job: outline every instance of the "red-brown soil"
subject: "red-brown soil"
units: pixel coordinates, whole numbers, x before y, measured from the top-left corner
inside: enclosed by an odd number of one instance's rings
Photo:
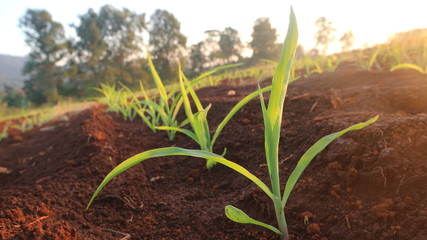
[[[224,216],[224,206],[231,204],[242,209],[255,219],[275,224],[274,210],[270,201],[252,182],[220,164],[210,171],[206,170],[204,160],[182,157],[171,157],[149,160],[134,167],[119,176],[107,185],[89,210],[84,209],[95,189],[109,171],[126,158],[143,151],[159,147],[176,146],[196,149],[198,145],[179,133],[174,142],[169,142],[164,132],[154,134],[140,120],[124,121],[116,114],[105,112],[103,105],[70,116],[68,121],[56,121],[22,134],[16,132],[0,142],[0,239],[184,239],[189,240],[206,239],[279,239],[276,235],[260,227],[231,222]],[[299,158],[316,140],[326,135],[379,114],[380,118],[376,123],[359,131],[352,132],[335,141],[313,160],[292,193],[285,211],[292,239],[327,239],[331,240],[352,239],[427,239],[427,76],[410,71],[384,72],[342,70],[301,79],[291,84],[285,106],[280,152],[282,181],[283,185]],[[227,158],[243,166],[263,180],[269,181],[264,156],[263,127],[259,100],[254,100],[242,109],[229,123],[218,140],[214,151],[220,153],[227,147]],[[213,103],[209,118],[211,128],[217,125],[236,102],[249,92],[256,90],[256,85],[234,87],[222,86],[198,90],[204,104]],[[234,89],[237,95],[227,96],[229,89]]]

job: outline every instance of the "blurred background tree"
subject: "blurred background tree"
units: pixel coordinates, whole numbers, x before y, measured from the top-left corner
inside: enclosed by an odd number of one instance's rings
[[[204,64],[207,62],[207,58],[204,52],[203,46],[204,42],[202,41],[198,43],[191,46],[190,45],[189,62],[188,76],[191,77],[195,77],[200,74],[205,70]]]
[[[236,62],[242,59],[241,52],[242,54],[243,46],[238,31],[230,27],[225,28],[220,34],[219,44],[220,50],[220,52],[219,57],[224,60],[225,63]]]
[[[187,39],[185,35],[180,32],[180,23],[173,14],[165,10],[157,9],[151,16],[149,24],[150,25],[149,32],[149,42],[154,64],[161,78],[167,82],[173,81],[177,79],[177,61],[183,57],[186,46]]]
[[[355,39],[352,31],[346,31],[340,39],[340,41],[342,44],[341,50],[344,52],[350,50],[354,43],[354,41]]]
[[[25,96],[23,92],[23,91],[15,89],[5,84],[3,85],[4,89],[4,95],[1,99],[1,103],[2,102],[7,104],[7,107],[11,107],[24,108],[28,107],[28,100]]]
[[[277,50],[276,40],[277,38],[276,29],[272,28],[270,23],[269,18],[258,18],[255,22],[253,27],[252,40],[250,44],[253,50],[253,54],[252,59],[255,61],[259,59],[266,59],[275,60],[278,55]]]
[[[336,32],[336,29],[332,27],[332,23],[329,21],[324,17],[320,17],[316,20],[315,24],[318,28],[318,30],[314,36],[316,40],[315,50],[317,48],[322,55],[325,55],[327,50],[330,43],[335,39],[334,32]],[[322,46],[322,50],[320,51],[318,46]]]
[[[73,54],[68,64],[70,69],[68,77],[74,87],[79,88],[77,91],[82,91],[82,87],[86,89],[96,86],[100,83],[106,83],[111,84],[121,82],[131,86],[136,85],[141,80],[138,68],[144,68],[139,64],[141,56],[143,43],[142,33],[146,28],[145,14],[138,14],[127,9],[120,10],[116,9],[110,5],[105,5],[97,13],[91,9],[85,14],[80,16],[80,25],[74,26],[77,35],[79,39],[73,43],[72,49]],[[76,78],[85,83],[76,87]]]
[[[52,17],[46,10],[33,10],[29,9],[26,13],[20,20],[20,27],[24,32],[26,39],[26,43],[30,46],[31,51],[22,72],[30,78],[24,82],[24,90],[28,98],[35,104],[41,104],[46,102],[51,103],[56,103],[59,99],[58,88],[58,84],[62,79],[62,68],[57,66],[64,58],[66,54],[66,41],[63,27],[60,23],[53,21]]]

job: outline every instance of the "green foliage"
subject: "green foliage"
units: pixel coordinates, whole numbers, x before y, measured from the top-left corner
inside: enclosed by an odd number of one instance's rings
[[[58,89],[58,83],[61,79],[62,70],[55,65],[65,57],[66,44],[63,26],[59,23],[54,21],[49,13],[44,10],[35,10],[29,9],[26,13],[20,20],[20,26],[23,30],[26,37],[26,42],[32,50],[25,65],[23,71],[24,74],[29,75],[29,79],[26,80],[24,90],[31,101],[36,104],[40,104],[46,102],[55,103],[59,100]]]
[[[302,76],[307,77],[314,73],[322,73],[326,71],[333,71],[336,69],[340,62],[340,57],[339,59],[336,55],[332,55],[326,56],[320,55],[318,56],[305,56],[298,58],[295,59],[294,69],[298,70],[298,71],[303,73]]]
[[[127,85],[137,85],[140,80],[141,75],[145,77],[147,75],[142,71],[144,63],[135,58],[135,53],[142,51],[141,47],[143,42],[142,36],[142,32],[146,29],[145,14],[138,14],[125,8],[121,10],[117,9],[110,5],[104,5],[97,14],[92,8],[86,13],[80,16],[80,24],[74,27],[79,40],[73,43],[71,47],[73,56],[68,64],[70,69],[68,77],[72,80],[83,82],[83,87],[74,85],[80,91],[97,86],[101,83],[105,83],[112,84],[122,82]]]
[[[193,88],[193,85],[200,79],[197,79],[192,82],[188,81],[188,80],[179,68],[180,78],[180,88],[185,112],[192,129],[192,131],[183,128],[164,126],[157,127],[156,129],[180,132],[186,135],[197,143],[199,144],[201,150],[213,152],[213,147],[216,140],[225,126],[236,113],[252,99],[258,96],[258,91],[255,92],[249,95],[237,103],[224,118],[222,122],[217,127],[212,138],[211,137],[211,131],[207,119],[207,115],[210,108],[211,104],[204,108],[201,103],[196,93]],[[214,161],[208,160],[206,165],[209,170],[217,163]],[[196,113],[193,112],[190,102],[190,98],[190,94],[192,102],[196,105]],[[267,87],[262,90],[264,92],[269,91],[272,87]],[[223,155],[224,155],[226,151],[225,149]]]
[[[141,81],[140,84],[140,88],[145,104],[142,104],[136,97],[136,95],[133,95],[134,101],[140,103],[136,105],[134,105],[134,110],[143,120],[150,129],[154,132],[156,132],[156,128],[159,124],[160,116],[154,106],[156,105],[155,101],[148,95]]]
[[[247,178],[257,185],[273,201],[278,225],[278,229],[270,225],[258,221],[251,218],[242,211],[232,206],[227,206],[225,209],[227,218],[240,223],[250,223],[265,227],[281,235],[281,239],[289,239],[284,210],[289,196],[297,181],[305,169],[315,156],[334,140],[344,134],[350,131],[361,129],[376,121],[378,116],[371,119],[363,123],[356,124],[341,131],[329,135],[322,138],[306,151],[289,177],[282,196],[280,184],[278,153],[284,102],[288,85],[290,81],[293,56],[295,51],[298,35],[297,25],[295,17],[291,8],[291,11],[288,32],[285,41],[281,57],[274,75],[268,107],[265,106],[264,100],[261,89],[258,93],[260,97],[265,127],[265,147],[267,164],[272,190],[258,178],[241,166],[228,160],[221,156],[208,151],[198,150],[191,150],[174,147],[161,148],[147,151],[136,155],[124,161],[115,168],[105,177],[92,196],[86,208],[90,206],[95,198],[106,184],[119,174],[125,171],[131,167],[147,159],[165,156],[181,155],[207,159],[224,165],[234,170]],[[208,108],[197,107],[206,112]],[[181,84],[181,88],[186,90],[184,84]],[[202,123],[200,128],[207,128]],[[201,131],[206,131],[206,129],[198,129]]]
[[[255,61],[262,58],[266,59],[275,60],[277,56],[276,52],[277,48],[275,43],[277,38],[276,29],[272,28],[272,27],[268,18],[260,18],[255,21],[253,28],[252,39],[253,40],[249,43],[253,50],[253,54],[252,59]]]
[[[151,73],[159,94],[158,102],[144,100],[140,102],[150,107],[155,110],[154,117],[152,115],[152,119],[160,119],[163,126],[172,127],[172,128],[181,127],[186,123],[178,123],[177,116],[178,113],[183,101],[181,97],[175,92],[177,91],[172,91],[168,94],[164,85],[155,67],[151,58],[150,54],[148,54],[148,60]],[[174,130],[167,130],[167,134],[170,141],[173,141],[176,131]]]
[[[134,93],[128,88],[124,86],[120,89],[117,89],[115,84],[112,85],[102,84],[100,88],[94,88],[95,91],[97,91],[103,95],[102,97],[94,98],[99,102],[104,103],[108,105],[108,111],[110,111],[122,114],[124,120],[129,120],[133,121],[137,114],[135,110],[135,105],[139,104],[138,101],[134,101]]]
[[[200,42],[190,47],[190,53],[189,58],[191,66],[190,65],[189,74],[187,74],[191,77],[195,77],[201,73],[205,70],[205,64],[208,60],[204,53],[203,48],[203,42]]]
[[[149,43],[152,47],[151,54],[156,57],[153,60],[159,71],[160,77],[167,82],[177,79],[178,74],[176,70],[176,64],[171,60],[178,59],[182,56],[182,52],[185,48],[187,39],[180,31],[180,23],[173,14],[165,10],[157,9],[150,18]]]
[[[207,86],[215,86],[225,80],[241,80],[241,81],[245,80],[252,79],[260,81],[267,77],[272,76],[274,68],[274,66],[270,64],[260,64],[254,67],[235,69],[228,70],[222,73],[213,75],[206,77],[206,80],[197,85],[200,87]]]
[[[7,107],[12,108],[12,107],[19,108],[24,108],[28,107],[28,100],[24,94],[22,92],[12,88],[6,85],[4,85],[5,95],[2,97],[1,102],[3,102],[7,104]]]
[[[241,52],[242,54],[243,46],[239,34],[235,29],[228,27],[222,31],[216,30],[210,30],[205,32],[205,39],[202,41],[190,47],[189,66],[190,70],[188,76],[190,77],[194,77],[200,74],[207,69],[225,64],[237,62],[242,59]]]
[[[220,34],[219,45],[220,49],[219,56],[222,59],[227,63],[232,62],[234,57],[234,63],[242,58],[241,54],[243,47],[238,31],[230,27],[225,28]]]

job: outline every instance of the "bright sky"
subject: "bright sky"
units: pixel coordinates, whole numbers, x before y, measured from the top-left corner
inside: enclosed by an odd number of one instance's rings
[[[0,29],[2,33],[0,40],[0,54],[23,56],[29,53],[29,49],[25,44],[24,35],[18,26],[19,18],[24,15],[27,8],[44,9],[50,12],[54,20],[62,23],[66,30],[66,36],[75,36],[74,30],[68,26],[72,23],[78,24],[78,15],[85,14],[90,7],[97,11],[102,6],[108,3],[119,9],[125,7],[138,13],[146,13],[148,19],[156,9],[165,9],[173,13],[181,23],[181,30],[188,38],[188,46],[202,40],[204,36],[204,31],[214,29],[222,30],[228,26],[238,30],[243,42],[250,42],[252,29],[255,20],[260,17],[269,17],[273,27],[277,29],[278,41],[283,41],[287,26],[290,4],[292,4],[297,18],[300,36],[299,43],[303,45],[306,50],[310,49],[315,45],[314,35],[316,31],[315,22],[319,16],[323,16],[333,23],[333,27],[337,30],[334,50],[340,50],[339,39],[345,31],[352,30],[355,37],[355,47],[361,47],[367,43],[371,45],[378,42],[383,42],[394,33],[419,28],[427,28],[427,21],[425,17],[427,6],[427,0],[355,0],[351,1],[339,0],[298,0],[284,1],[272,0],[254,1],[212,0],[208,1],[196,0],[185,0],[181,1],[173,0],[140,1],[130,0],[73,0],[69,1],[47,0],[0,0]]]

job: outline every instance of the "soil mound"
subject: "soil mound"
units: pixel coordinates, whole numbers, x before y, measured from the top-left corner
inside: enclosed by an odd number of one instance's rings
[[[152,133],[141,120],[123,121],[119,115],[106,112],[105,107],[97,106],[70,117],[68,121],[56,121],[22,134],[12,134],[0,143],[0,239],[184,239],[188,240],[205,239],[279,239],[275,235],[260,227],[231,222],[224,216],[224,207],[229,204],[241,208],[253,218],[275,224],[274,209],[268,198],[253,184],[233,171],[218,165],[209,172],[205,169],[203,160],[175,157],[150,160],[129,169],[107,185],[89,210],[84,210],[94,190],[110,170],[126,158],[143,151],[159,147],[176,146],[197,149],[197,145],[179,133],[173,142],[169,142],[164,132]],[[410,71],[383,72],[342,70],[318,74],[292,83],[289,89],[283,118],[280,154],[283,184],[303,153],[319,138],[379,114],[380,118],[376,123],[362,130],[350,133],[335,141],[318,156],[307,169],[293,191],[285,210],[292,239],[427,239],[427,76]],[[220,153],[227,147],[227,158],[243,166],[268,183],[268,174],[264,159],[263,126],[259,100],[253,100],[230,121],[217,141],[215,152]],[[198,90],[203,104],[213,103],[208,117],[211,128],[216,126],[240,98],[257,89],[256,85],[239,87],[222,85]]]

